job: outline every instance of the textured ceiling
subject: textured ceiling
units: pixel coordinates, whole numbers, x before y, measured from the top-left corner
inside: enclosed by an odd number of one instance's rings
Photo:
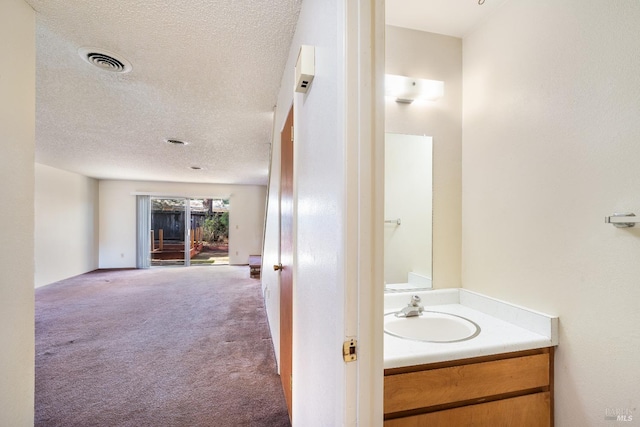
[[[36,162],[96,178],[244,184],[267,184],[273,110],[302,0],[25,0],[37,11],[37,79]],[[462,37],[504,0],[487,0],[479,7],[476,0],[387,0],[387,24]],[[120,55],[133,65],[132,71],[124,74],[111,73],[90,65],[81,59],[78,50],[84,47],[100,48]],[[184,147],[167,144],[165,139],[179,139],[190,143]]]
[[[245,184],[266,184],[267,180],[273,110],[302,0],[189,0],[173,1],[151,0],[27,0],[37,12],[37,81],[36,162],[97,178]],[[84,62],[77,52],[82,47],[102,48],[119,54],[133,65],[132,71],[124,74],[108,72]],[[164,142],[168,138],[188,141],[187,146],[175,146]],[[190,166],[199,166],[203,170],[191,170]]]

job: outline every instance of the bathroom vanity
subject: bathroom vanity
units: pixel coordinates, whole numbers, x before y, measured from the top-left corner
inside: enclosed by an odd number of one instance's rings
[[[481,426],[553,426],[553,360],[554,348],[557,344],[558,317],[550,316],[460,289],[447,290],[419,292],[426,312],[446,313],[467,319],[479,326],[481,332],[468,339],[438,342],[409,339],[385,333],[384,427]],[[385,295],[385,317],[401,308],[413,294]]]

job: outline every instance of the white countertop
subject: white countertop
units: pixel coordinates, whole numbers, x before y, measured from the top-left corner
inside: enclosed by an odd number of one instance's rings
[[[450,343],[440,343],[424,342],[395,337],[384,333],[384,369],[438,362],[554,346],[558,344],[558,317],[549,315],[511,304],[462,289],[444,289],[406,293],[385,293],[385,314],[396,311],[407,305],[412,295],[419,295],[426,310],[431,310],[453,314],[467,318],[480,325],[481,331],[479,335],[469,340]]]

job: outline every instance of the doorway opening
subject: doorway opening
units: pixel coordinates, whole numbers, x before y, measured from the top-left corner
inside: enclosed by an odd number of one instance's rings
[[[229,199],[202,198],[198,199],[182,198],[151,197],[151,224],[150,250],[151,266],[225,265],[229,263],[228,247],[229,243]]]

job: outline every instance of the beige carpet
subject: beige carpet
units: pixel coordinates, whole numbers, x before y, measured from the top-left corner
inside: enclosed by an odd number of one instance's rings
[[[137,270],[97,271],[36,289],[36,426],[265,426],[290,426],[274,356],[259,281],[249,278],[249,267],[219,266]]]

